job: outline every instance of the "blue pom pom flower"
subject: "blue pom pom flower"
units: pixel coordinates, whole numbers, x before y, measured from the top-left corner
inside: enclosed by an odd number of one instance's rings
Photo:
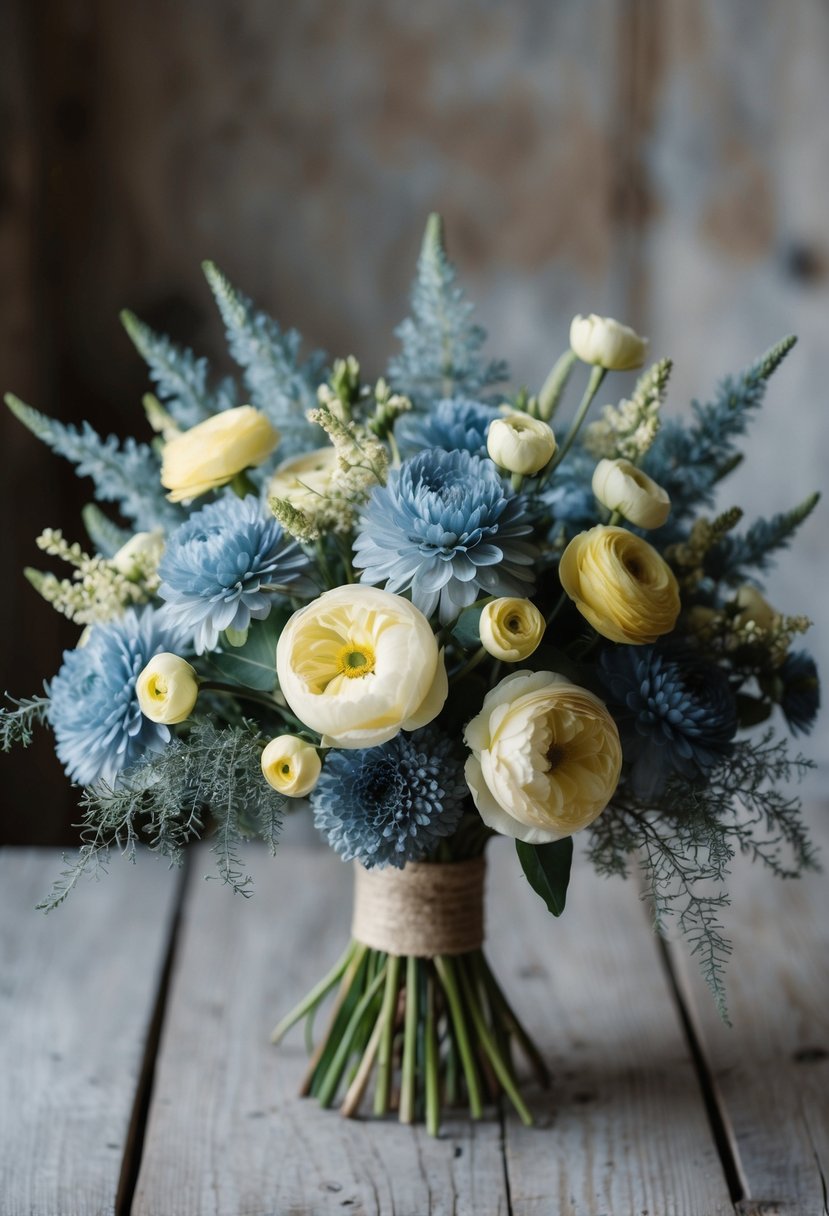
[[[162,751],[171,736],[168,726],[152,722],[141,713],[136,693],[136,679],[152,657],[162,652],[179,650],[182,642],[180,634],[163,621],[159,612],[147,606],[140,614],[131,608],[115,621],[94,626],[85,645],[65,652],[62,665],[49,690],[49,720],[55,735],[57,754],[69,777],[85,786],[101,780],[111,785],[120,771],[139,761],[148,752]]]
[[[344,860],[357,860],[367,868],[393,866],[402,869],[407,862],[420,860],[432,852],[441,838],[451,835],[458,826],[469,791],[463,776],[463,766],[454,754],[451,741],[428,728],[408,735],[401,733],[385,745],[359,751],[333,750],[327,754],[320,779],[309,798],[315,813],[315,825]]]
[[[404,458],[426,449],[440,448],[449,451],[465,451],[485,458],[487,454],[486,443],[487,430],[491,422],[500,415],[498,409],[467,398],[455,397],[441,399],[428,414],[403,414],[395,427],[395,435]]]
[[[398,594],[410,589],[412,601],[428,618],[438,607],[440,624],[447,624],[476,600],[480,591],[493,596],[529,596],[534,579],[533,566],[539,556],[537,547],[523,539],[533,530],[523,501],[501,477],[492,461],[459,451],[428,450],[417,455],[389,474],[387,486],[376,488],[360,519],[360,531],[354,546],[354,565],[362,569],[362,580]]]
[[[809,734],[820,707],[820,691],[817,667],[813,658],[806,651],[797,651],[789,654],[777,673],[782,683],[782,693],[780,697],[780,705],[792,735]]]
[[[599,659],[599,675],[607,693],[609,706],[619,726],[625,760],[630,764],[629,778],[633,792],[642,799],[658,795],[674,773],[692,782],[703,778],[732,748],[737,725],[736,704],[725,672],[685,649],[621,646],[604,650]]]
[[[194,648],[198,655],[215,648],[222,630],[244,631],[253,619],[266,619],[277,595],[284,593],[303,595],[316,591],[307,576],[309,561],[300,546],[284,535],[281,527],[254,495],[242,499],[230,494],[196,511],[171,535],[159,566],[160,596],[165,600],[164,617],[192,635]]]

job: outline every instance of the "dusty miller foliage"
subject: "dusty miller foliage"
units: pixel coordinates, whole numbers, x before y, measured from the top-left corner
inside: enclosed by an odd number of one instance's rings
[[[733,752],[711,775],[708,784],[694,787],[675,779],[646,809],[619,792],[608,809],[590,828],[588,855],[599,874],[628,877],[633,857],[637,857],[646,897],[652,906],[656,928],[664,935],[674,923],[688,940],[723,1019],[728,1021],[723,971],[732,948],[722,926],[722,911],[730,902],[725,888],[733,859],[738,852],[765,866],[778,878],[795,878],[805,871],[818,868],[816,855],[802,820],[800,798],[785,791],[786,784],[800,779],[814,764],[800,755],[790,756],[787,741],[776,739],[770,730],[759,738],[739,740]]]
[[[249,896],[252,882],[239,855],[243,841],[260,836],[274,853],[281,827],[285,799],[272,790],[261,775],[260,758],[265,738],[251,722],[219,727],[207,720],[197,720],[162,752],[123,772],[114,787],[101,783],[83,788],[80,804],[83,814],[80,825],[82,844],[75,860],[65,858],[67,866],[40,907],[48,911],[62,903],[83,875],[98,876],[107,866],[112,848],[134,860],[139,840],[178,866],[182,861],[185,846],[205,834],[205,825],[210,823],[218,877],[236,892]]]
[[[49,701],[48,697],[36,697],[17,700],[6,694],[7,698],[14,708],[0,707],[0,749],[4,752],[9,752],[14,744],[18,744],[27,748],[31,742],[34,726],[38,724],[45,724],[47,720]]]
[[[403,350],[390,362],[387,374],[396,391],[408,396],[416,409],[426,409],[442,398],[458,396],[486,401],[491,387],[508,379],[508,365],[502,360],[485,362],[481,354],[487,332],[471,322],[473,307],[455,281],[456,273],[445,252],[440,217],[432,214],[426,228],[411,295],[412,314],[395,331]]]

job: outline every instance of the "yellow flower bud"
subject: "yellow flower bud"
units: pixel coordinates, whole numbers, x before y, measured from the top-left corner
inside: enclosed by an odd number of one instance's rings
[[[735,602],[740,611],[733,622],[738,629],[745,629],[750,625],[760,629],[770,629],[780,620],[780,614],[775,610],[755,587],[749,584],[744,584],[738,588],[735,598]]]
[[[167,497],[174,502],[193,499],[232,480],[234,476],[247,468],[261,464],[279,443],[279,434],[264,414],[250,406],[242,406],[220,412],[170,440],[163,448],[161,482],[171,492]]]
[[[524,660],[537,649],[545,632],[546,622],[540,611],[531,601],[522,598],[502,597],[494,600],[485,605],[481,615],[479,627],[481,643],[487,652],[500,661],[512,663]]]
[[[626,519],[640,528],[651,529],[661,527],[667,519],[671,508],[670,498],[665,490],[629,461],[624,459],[601,459],[597,465],[592,478],[592,487],[595,498],[611,511],[617,511]]]
[[[571,349],[583,362],[610,370],[630,370],[643,366],[648,340],[640,336],[631,328],[620,323],[612,318],[591,314],[586,317],[578,315],[571,322],[570,337]]]
[[[177,655],[167,652],[162,652],[151,659],[138,676],[136,691],[142,713],[152,721],[169,725],[179,723],[188,718],[196,702],[198,694],[198,679],[193,667]]]
[[[516,411],[494,420],[489,427],[487,437],[487,450],[490,457],[497,465],[511,473],[523,475],[533,475],[545,467],[556,451],[556,441],[552,430],[547,423],[521,412]]]
[[[262,753],[261,764],[263,774],[268,783],[277,791],[285,796],[298,798],[306,796],[316,786],[321,770],[321,762],[316,748],[299,737],[287,734],[271,739]]]
[[[276,468],[268,487],[268,497],[276,497],[287,501],[296,509],[312,508],[328,493],[332,477],[338,465],[336,449],[331,445],[286,460]]]
[[[600,525],[576,536],[566,548],[560,562],[559,575],[563,588],[581,613],[602,636],[619,643],[640,644],[650,643],[673,630],[681,607],[677,581],[666,562],[649,543],[624,528]]]

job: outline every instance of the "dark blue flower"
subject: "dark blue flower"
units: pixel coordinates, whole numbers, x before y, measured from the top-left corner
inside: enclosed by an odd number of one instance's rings
[[[632,790],[642,799],[660,794],[670,776],[677,774],[692,782],[704,777],[732,749],[737,723],[736,703],[725,672],[685,649],[623,646],[603,650],[597,667],[611,710],[619,726],[625,760],[629,763]]]
[[[197,654],[215,648],[222,630],[244,631],[253,619],[265,619],[280,593],[306,594],[315,590],[307,578],[309,560],[298,544],[285,536],[279,524],[254,495],[241,499],[232,493],[196,511],[170,537],[158,569],[162,581],[158,592],[166,602],[164,617],[190,633]]]
[[[412,456],[425,449],[439,448],[448,451],[464,451],[483,457],[487,456],[486,439],[488,427],[492,420],[500,415],[498,409],[467,398],[456,397],[441,399],[428,414],[407,413],[401,416],[395,428],[395,434],[403,457]]]
[[[387,486],[376,488],[360,519],[360,532],[355,543],[355,566],[362,569],[362,582],[381,584],[393,594],[411,590],[412,601],[428,618],[438,606],[441,624],[450,623],[462,609],[474,603],[480,591],[493,596],[529,596],[534,581],[533,568],[539,557],[537,548],[523,539],[533,531],[523,499],[501,478],[493,462],[466,453],[437,450],[424,451],[390,473]]]
[[[820,689],[817,667],[813,658],[806,651],[797,651],[789,654],[777,673],[782,683],[782,692],[780,698],[780,705],[792,734],[809,733],[820,708]]]
[[[148,752],[161,751],[170,739],[169,727],[152,722],[141,713],[135,690],[136,679],[152,656],[164,651],[180,651],[182,636],[162,620],[160,613],[148,607],[140,614],[130,608],[117,620],[94,626],[86,644],[64,653],[62,666],[50,686],[49,720],[55,734],[57,754],[69,777],[83,785],[102,780],[112,785],[120,771],[141,759]]]
[[[392,865],[401,869],[407,862],[420,860],[432,852],[441,838],[451,835],[458,826],[469,791],[463,776],[463,764],[454,754],[452,742],[428,728],[411,734],[402,733],[386,744],[365,750],[332,750],[327,754],[319,781],[309,797],[315,813],[315,824],[345,861],[355,859],[368,868]]]

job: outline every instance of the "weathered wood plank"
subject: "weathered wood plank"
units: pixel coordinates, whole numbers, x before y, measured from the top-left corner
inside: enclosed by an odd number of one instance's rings
[[[327,853],[295,847],[271,861],[262,851],[248,850],[257,887],[251,901],[234,898],[216,884],[194,882],[188,892],[134,1206],[135,1216],[167,1216],[174,1195],[177,1216],[254,1216],[261,1213],[286,1213],[437,1214],[508,1216],[499,1128],[495,1118],[476,1126],[458,1120],[447,1124],[439,1142],[429,1138],[421,1128],[405,1128],[395,1122],[350,1121],[295,1095],[307,1062],[300,1029],[276,1050],[267,1042],[271,1026],[311,985],[342,950],[349,934],[351,870]],[[202,854],[202,870],[211,865]]]
[[[0,852],[0,1173],[0,1205],[5,1216],[101,1216],[114,1211],[144,1050],[168,946],[178,886],[177,878],[147,857],[136,867],[114,863],[110,878],[78,887],[64,906],[47,918],[33,906],[48,890],[61,865],[59,853],[9,849]]]
[[[731,887],[733,903],[726,922],[735,946],[728,973],[728,998],[733,1030],[721,1023],[699,977],[678,950],[672,954],[684,997],[688,1003],[717,1089],[721,1109],[732,1138],[746,1194],[742,1212],[783,1216],[811,1216],[826,1211],[829,1163],[829,886],[825,874],[811,874],[796,882],[783,883],[743,861],[736,865]],[[825,806],[815,818],[818,839],[829,846]]]
[[[491,850],[492,913],[489,919],[491,954],[507,992],[513,992],[517,1009],[550,1061],[554,1076],[551,1092],[530,1091],[539,1129],[525,1129],[515,1117],[507,1118],[506,1145],[512,1212],[517,1216],[626,1216],[647,1212],[661,1216],[708,1216],[734,1212],[694,1070],[655,940],[633,884],[604,881],[576,857],[567,908],[561,920],[554,921],[524,880],[513,852],[507,845]]]

